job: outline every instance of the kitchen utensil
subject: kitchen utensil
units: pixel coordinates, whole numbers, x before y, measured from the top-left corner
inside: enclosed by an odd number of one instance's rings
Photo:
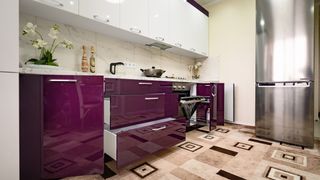
[[[116,66],[119,65],[124,65],[124,63],[122,62],[118,62],[114,63],[110,63],[110,73],[112,74],[116,74]]]
[[[150,69],[140,69],[144,74],[146,77],[161,77],[163,73],[167,72],[166,71],[161,69],[156,69],[154,66]]]

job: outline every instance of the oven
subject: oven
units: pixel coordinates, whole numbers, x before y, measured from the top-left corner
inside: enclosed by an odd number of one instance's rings
[[[186,97],[190,97],[191,95],[191,89],[193,84],[191,83],[178,82],[174,82],[172,86],[173,90],[173,93],[178,95],[179,99],[179,103],[180,102],[182,98]],[[180,117],[184,117],[184,114],[181,107],[181,103],[179,106],[178,116]]]

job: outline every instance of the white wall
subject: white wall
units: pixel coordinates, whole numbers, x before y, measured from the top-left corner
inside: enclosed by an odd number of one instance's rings
[[[204,62],[203,70],[201,76],[204,79],[215,79],[218,77],[219,80],[226,83],[235,83],[235,120],[237,124],[251,125],[255,125],[255,0],[225,0],[205,8],[209,10],[210,15],[209,22],[209,59]]]
[[[119,40],[111,37],[82,29],[71,26],[58,23],[61,29],[61,34],[58,36],[62,39],[65,38],[73,42],[74,46],[74,50],[68,50],[61,48],[56,51],[55,56],[58,60],[60,66],[68,70],[80,71],[82,52],[81,45],[85,45],[88,47],[92,45],[96,48],[97,52],[96,59],[96,71],[100,73],[109,73],[109,63],[114,62],[123,61],[136,64],[138,66],[131,68],[126,68],[126,75],[141,75],[140,68],[150,68],[153,66],[167,70],[163,76],[171,76],[173,75],[182,77],[191,78],[191,75],[188,70],[188,65],[194,64],[194,59],[174,54],[149,47]],[[27,22],[31,22],[37,25],[39,29],[44,35],[46,40],[49,41],[47,34],[51,26],[57,23],[45,19],[20,13],[20,58],[21,64],[32,57],[36,57],[39,55],[30,44],[29,39],[21,35],[22,29]]]
[[[0,151],[0,158],[1,162],[0,167],[0,180],[19,180],[19,109],[18,66],[18,56],[19,52],[18,39],[18,28],[19,0],[2,0],[0,8],[0,22],[1,26],[0,31],[0,41],[1,39],[0,48],[1,55],[0,62],[0,116],[0,142],[1,146]]]

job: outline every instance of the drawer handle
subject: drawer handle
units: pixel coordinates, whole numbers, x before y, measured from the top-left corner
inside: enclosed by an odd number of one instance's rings
[[[162,37],[156,37],[156,40],[160,41],[164,41],[164,38]]]
[[[49,82],[64,82],[71,83],[75,83],[78,81],[75,79],[50,79]]]
[[[162,130],[167,128],[167,126],[165,124],[164,126],[157,128],[153,128],[152,131],[157,131]]]
[[[142,85],[152,85],[152,83],[144,82],[140,82],[137,84]]]
[[[212,86],[210,85],[204,85],[207,87]]]
[[[157,100],[160,98],[158,97],[148,97],[150,98],[145,98],[146,101]]]
[[[130,31],[136,33],[140,34],[142,31],[140,29],[136,28],[130,28]]]
[[[105,23],[109,23],[111,21],[107,18],[103,18],[97,15],[93,15],[93,18],[98,21]]]
[[[64,7],[64,4],[61,2],[57,0],[36,0],[34,1],[43,2],[44,3],[53,5],[59,7]]]

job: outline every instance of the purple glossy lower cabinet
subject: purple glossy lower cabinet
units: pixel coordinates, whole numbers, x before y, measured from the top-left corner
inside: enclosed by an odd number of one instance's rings
[[[114,95],[110,97],[110,119],[111,117],[110,125],[110,129],[114,129],[123,127],[135,124],[163,118],[165,115],[165,96],[164,92],[159,94],[135,95]]]
[[[202,104],[198,107],[197,112],[197,116],[201,119],[206,119],[207,117],[207,111],[209,107],[210,109],[210,120],[212,121],[213,125],[213,126],[218,125],[224,125],[224,84],[222,83],[208,83],[204,84],[197,84],[197,95],[204,96],[208,96],[211,103],[209,105],[207,104]]]
[[[182,120],[177,120],[159,123],[147,126],[118,133],[117,136],[117,167],[121,168],[133,162],[141,160],[145,156],[159,151],[177,144],[185,140],[185,119],[180,119]]]
[[[89,174],[103,174],[103,77],[95,76],[62,76],[20,75],[20,175],[20,179],[52,179]]]

